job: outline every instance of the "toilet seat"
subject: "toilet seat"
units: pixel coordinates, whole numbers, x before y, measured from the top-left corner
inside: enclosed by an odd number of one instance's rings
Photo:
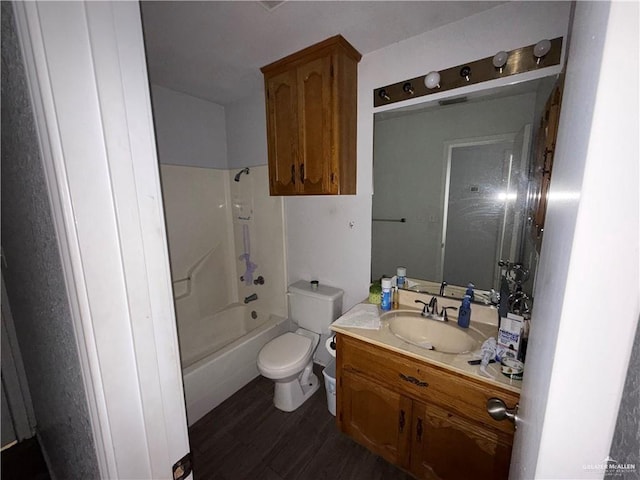
[[[314,349],[314,342],[307,336],[294,333],[288,332],[272,340],[266,344],[260,352],[258,358],[258,364],[259,368],[264,375],[271,378],[280,378],[285,377],[302,370],[310,360]]]

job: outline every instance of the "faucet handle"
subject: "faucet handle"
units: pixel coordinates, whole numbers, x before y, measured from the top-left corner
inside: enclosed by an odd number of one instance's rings
[[[420,303],[424,305],[422,313],[423,316],[425,316],[429,315],[429,304],[421,300],[416,300],[413,302],[417,303]]]
[[[448,317],[447,310],[451,309],[452,310],[457,310],[457,307],[454,307],[450,306],[448,307],[443,307],[441,313],[442,318],[443,316],[444,321],[448,321],[449,320]]]

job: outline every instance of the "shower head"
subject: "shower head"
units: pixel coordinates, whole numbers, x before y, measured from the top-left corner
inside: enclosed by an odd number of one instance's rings
[[[244,168],[237,173],[234,178],[235,181],[239,183],[240,179],[241,174],[246,173],[244,174],[249,174],[250,171],[249,168]]]

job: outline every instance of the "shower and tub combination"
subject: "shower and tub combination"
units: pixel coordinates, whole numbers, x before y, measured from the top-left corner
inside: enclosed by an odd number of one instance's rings
[[[266,343],[291,329],[287,318],[282,199],[269,196],[266,166],[248,168],[235,172],[204,168],[162,165],[162,180],[174,289],[174,294],[188,421],[191,425],[258,375],[257,355]]]

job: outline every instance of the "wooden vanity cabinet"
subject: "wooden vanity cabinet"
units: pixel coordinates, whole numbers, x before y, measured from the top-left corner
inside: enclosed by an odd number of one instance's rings
[[[357,64],[362,56],[339,34],[262,68],[265,84],[270,195],[301,195],[356,194]]]
[[[338,333],[337,338],[337,423],[340,430],[373,452],[408,471],[417,478],[435,480],[508,479],[514,428],[511,423],[494,421],[486,411],[486,401],[492,397],[501,398],[510,408],[516,404],[519,397],[514,392],[461,376],[447,370]]]

